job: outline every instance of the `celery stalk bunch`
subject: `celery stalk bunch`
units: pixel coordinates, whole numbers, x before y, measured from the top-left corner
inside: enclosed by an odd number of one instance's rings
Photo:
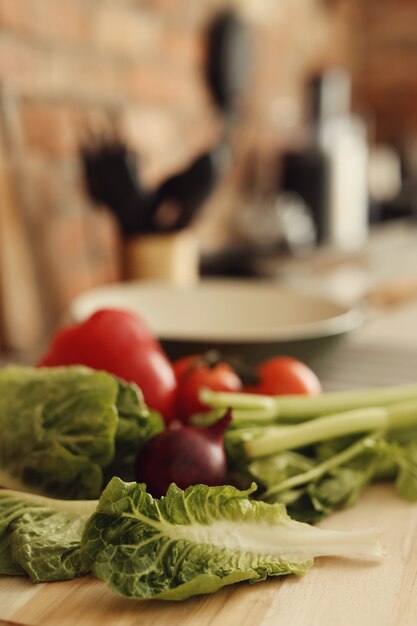
[[[410,500],[417,500],[417,385],[402,385],[383,388],[324,393],[318,396],[267,396],[255,394],[216,392],[206,389],[201,392],[201,400],[213,408],[212,419],[230,406],[233,411],[233,422],[226,435],[225,442],[230,468],[230,479],[241,487],[254,480],[258,486],[257,496],[264,501],[285,503],[291,516],[298,520],[314,522],[338,508],[353,504],[370,482],[383,479],[393,480],[400,495]]]

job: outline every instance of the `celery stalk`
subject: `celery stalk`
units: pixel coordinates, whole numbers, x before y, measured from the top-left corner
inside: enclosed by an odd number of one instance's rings
[[[372,449],[376,447],[381,439],[377,436],[366,436],[339,453],[327,459],[316,466],[302,473],[291,477],[267,489],[262,495],[262,499],[267,499],[274,495],[290,490],[310,482],[314,482],[322,477],[331,469],[347,463],[366,450]]]
[[[409,400],[384,407],[380,406],[370,407],[323,416],[311,421],[292,425],[274,426],[264,429],[263,434],[244,443],[244,449],[247,457],[254,458],[271,455],[284,450],[295,449],[338,437],[376,430],[393,430],[417,427],[417,400]]]
[[[212,407],[217,409],[233,407],[234,423],[252,421],[266,422],[276,419],[296,423],[306,421],[323,415],[378,406],[385,406],[404,401],[417,399],[417,384],[408,384],[382,388],[375,388],[324,393],[314,397],[297,395],[272,397],[255,394],[216,392],[206,389],[202,391],[201,396],[202,401]]]
[[[384,407],[372,407],[328,415],[307,423],[266,428],[263,434],[254,439],[245,442],[244,449],[248,458],[255,458],[271,455],[286,450],[299,448],[338,437],[371,431],[388,429],[390,423],[388,410]]]

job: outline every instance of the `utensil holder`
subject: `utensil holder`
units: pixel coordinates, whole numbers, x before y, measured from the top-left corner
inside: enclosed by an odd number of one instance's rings
[[[191,230],[187,229],[175,233],[157,234],[144,234],[128,239],[125,244],[124,249],[126,278],[130,280],[160,280],[173,283],[178,286],[187,286],[198,281],[199,273],[199,246],[197,236]]]

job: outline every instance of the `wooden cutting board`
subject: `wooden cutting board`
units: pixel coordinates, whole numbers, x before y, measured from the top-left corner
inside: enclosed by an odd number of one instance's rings
[[[317,559],[315,566],[305,577],[275,578],[256,585],[242,584],[224,589],[214,595],[195,598],[179,603],[147,602],[130,600],[116,596],[101,582],[90,577],[64,582],[34,585],[24,578],[0,577],[0,623],[36,626],[166,626],[255,626],[417,626],[417,505],[400,500],[391,485],[378,485],[370,488],[355,507],[332,515],[320,525],[324,527],[343,530],[376,527],[382,531],[387,556],[380,562],[330,558]]]

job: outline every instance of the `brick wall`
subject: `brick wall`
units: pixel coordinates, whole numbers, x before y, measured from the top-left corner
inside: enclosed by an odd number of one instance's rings
[[[356,69],[356,104],[368,113],[373,125],[376,139],[393,143],[405,151],[410,143],[417,144],[417,0],[367,0],[358,4],[357,35],[358,50]]]
[[[15,101],[23,137],[25,186],[28,190],[23,209],[33,240],[47,322],[52,325],[65,311],[76,294],[95,285],[121,278],[120,247],[122,243],[115,223],[106,210],[93,209],[85,193],[78,158],[78,148],[88,129],[104,133],[114,122],[140,156],[143,180],[150,185],[174,171],[198,152],[216,142],[222,127],[222,120],[213,105],[202,75],[204,56],[203,32],[215,11],[233,5],[225,0],[51,0],[0,0],[0,81],[6,84]],[[284,103],[292,109],[302,100],[302,85],[307,73],[325,64],[345,59],[350,2],[313,0],[243,0],[235,3],[252,25],[255,58],[252,87],[245,100],[246,124],[252,128],[252,140],[260,151],[267,151],[292,139],[282,122]]]

